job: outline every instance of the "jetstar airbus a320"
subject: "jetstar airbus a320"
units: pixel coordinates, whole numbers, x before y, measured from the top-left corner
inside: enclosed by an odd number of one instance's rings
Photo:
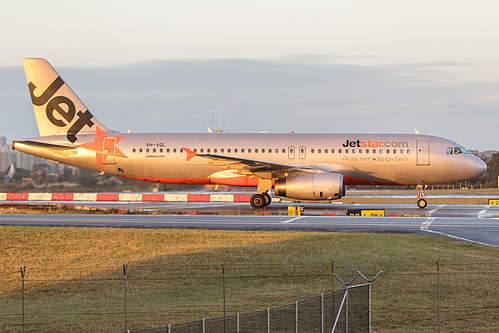
[[[281,134],[259,133],[251,134],[217,133],[121,133],[107,128],[96,119],[47,61],[43,59],[22,59],[40,136],[13,142],[13,149],[61,163],[121,177],[151,182],[179,184],[221,184],[258,188],[251,199],[251,206],[261,208],[271,203],[269,192],[273,187],[276,196],[308,200],[331,200],[341,198],[345,193],[345,185],[420,185],[421,189],[430,184],[441,184],[467,180],[478,177],[487,171],[485,163],[477,157],[471,155],[457,142],[437,136],[414,134],[344,133],[322,134],[303,134],[293,133]],[[428,204],[419,192],[418,206],[424,208]]]

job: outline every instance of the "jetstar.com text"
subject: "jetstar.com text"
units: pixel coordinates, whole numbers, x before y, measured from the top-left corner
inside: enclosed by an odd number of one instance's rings
[[[388,147],[399,148],[406,148],[410,147],[408,142],[400,141],[375,141],[369,140],[365,141],[357,140],[346,140],[346,142],[341,146],[346,147],[376,147],[380,148],[383,147],[390,148]]]

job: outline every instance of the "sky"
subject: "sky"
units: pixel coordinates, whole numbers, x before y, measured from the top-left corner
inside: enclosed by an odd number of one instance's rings
[[[47,58],[100,122],[115,130],[139,132],[206,132],[206,126],[224,127],[229,132],[379,132],[412,133],[416,127],[420,132],[452,138],[471,150],[499,150],[499,36],[499,1],[431,1],[373,0],[327,1],[260,0],[246,1],[227,0],[141,1],[28,1],[3,3],[0,25],[0,135],[14,140],[38,135],[21,61],[23,57]]]

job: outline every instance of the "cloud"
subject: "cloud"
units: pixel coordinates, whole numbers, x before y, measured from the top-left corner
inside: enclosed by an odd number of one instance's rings
[[[244,59],[176,60],[156,60],[113,67],[62,67],[57,70],[101,122],[114,129],[121,130],[131,128],[133,132],[201,132],[212,125],[213,114],[219,124],[224,115],[226,127],[235,132],[256,132],[260,131],[295,132],[412,132],[415,126],[422,132],[450,137],[471,148],[482,149],[495,149],[498,94],[497,83],[441,81],[439,76],[446,68],[468,64],[446,62],[380,66],[361,66],[340,64],[335,57],[326,57],[311,55],[271,61]],[[0,124],[0,134],[13,138],[35,136],[37,132],[22,68],[1,67],[0,72],[0,83],[3,119],[9,120]],[[469,123],[478,112],[481,124]]]

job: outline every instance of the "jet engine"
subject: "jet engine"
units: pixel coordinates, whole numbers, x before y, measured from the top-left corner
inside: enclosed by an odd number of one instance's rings
[[[280,179],[275,182],[275,195],[280,196],[299,199],[325,200],[326,199],[339,199],[345,195],[345,189],[343,185],[343,175],[335,173],[325,173],[321,174],[315,174],[303,175]]]

